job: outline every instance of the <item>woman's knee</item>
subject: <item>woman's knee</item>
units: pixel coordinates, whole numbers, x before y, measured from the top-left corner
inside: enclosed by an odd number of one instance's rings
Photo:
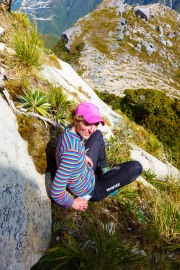
[[[137,173],[137,175],[140,175],[142,172],[143,168],[140,162],[135,160],[133,162],[132,160],[134,169]]]
[[[96,130],[91,136],[94,136],[98,141],[98,139],[102,139],[103,137],[102,132],[100,130]]]
[[[94,141],[92,142],[97,142],[97,141],[101,143],[103,140],[103,136],[101,131],[100,130],[96,130],[94,133],[93,132],[87,142],[90,141],[88,142]]]

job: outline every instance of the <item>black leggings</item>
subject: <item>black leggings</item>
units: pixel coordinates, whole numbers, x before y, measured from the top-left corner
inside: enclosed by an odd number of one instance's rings
[[[136,179],[140,175],[142,171],[142,165],[137,161],[131,161],[125,162],[117,166],[106,173],[102,174],[98,173],[103,168],[108,166],[106,159],[105,150],[105,146],[103,138],[102,132],[98,130],[93,133],[87,141],[85,145],[88,156],[92,159],[93,163],[93,169],[96,174],[96,179],[95,186],[93,190],[89,195],[91,196],[90,201],[97,201],[101,200],[106,197],[111,193],[130,183]]]

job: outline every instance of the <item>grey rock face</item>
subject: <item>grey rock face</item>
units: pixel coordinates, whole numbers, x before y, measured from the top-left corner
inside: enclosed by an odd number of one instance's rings
[[[165,47],[167,44],[167,43],[165,39],[161,38],[160,43],[161,41],[161,45],[162,43]]]
[[[149,8],[142,7],[138,6],[137,5],[134,9],[135,16],[136,15],[141,17],[139,18],[146,20],[144,21],[148,21],[149,20],[150,12]]]
[[[123,2],[125,2],[123,0],[121,1],[119,1],[118,6],[118,11],[121,16],[122,16],[123,12],[124,13],[126,6]]]
[[[168,33],[168,38],[174,38],[175,36],[175,34],[174,33],[170,33],[169,35]]]
[[[166,45],[167,43],[167,46],[171,47],[172,46],[172,42],[168,40],[167,39]]]
[[[5,44],[2,42],[0,42],[0,51],[4,51],[5,47]]]
[[[124,35],[121,31],[117,36],[117,41],[122,41],[124,39]]]
[[[123,18],[121,18],[118,25],[117,30],[118,31],[117,40],[120,41],[124,39],[124,34],[126,30],[127,22],[127,20]]]
[[[169,31],[171,31],[171,26],[168,24],[166,24],[166,29]]]
[[[150,25],[152,30],[155,30],[156,28],[156,26],[151,24]]]
[[[0,248],[1,252],[0,261],[0,270],[29,270],[40,258],[48,247],[51,233],[51,204],[46,192],[45,183],[45,177],[37,173],[31,158],[28,153],[26,143],[20,136],[17,129],[16,117],[15,116],[0,95],[0,178],[0,195],[1,199],[0,220]]]
[[[149,56],[154,52],[157,50],[154,48],[154,45],[145,41],[142,41],[142,46],[144,46],[145,47],[147,52]]]
[[[119,48],[119,44],[114,42],[111,44],[110,45],[110,49],[112,52]]]
[[[163,29],[161,25],[159,27],[158,25],[158,30],[160,33],[161,34],[165,33],[163,31]]]
[[[140,53],[141,49],[141,44],[139,42],[135,48],[135,50],[139,51]]]

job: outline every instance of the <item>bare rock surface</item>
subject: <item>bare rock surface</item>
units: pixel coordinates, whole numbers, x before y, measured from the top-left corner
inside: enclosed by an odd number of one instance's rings
[[[131,154],[131,158],[135,160],[137,160],[142,164],[143,168],[145,171],[149,171],[155,175],[158,180],[166,181],[169,177],[170,178],[176,181],[180,179],[180,171],[171,164],[169,163],[165,163],[159,160],[145,151],[141,149],[136,146],[132,146]]]
[[[16,118],[8,106],[5,100],[0,95],[0,180],[0,195],[1,199],[0,216],[0,270],[26,270],[31,268],[42,256],[44,251],[48,248],[51,232],[51,204],[46,192],[45,181],[45,176],[39,174],[36,170],[33,162],[27,151],[27,144],[21,137],[18,132]]]

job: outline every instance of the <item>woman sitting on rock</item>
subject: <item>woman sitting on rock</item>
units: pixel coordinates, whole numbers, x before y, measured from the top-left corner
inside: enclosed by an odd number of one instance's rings
[[[84,102],[79,104],[75,111],[72,126],[67,127],[59,137],[56,149],[56,156],[57,170],[53,182],[51,193],[52,199],[61,206],[65,208],[71,207],[77,210],[84,211],[88,208],[88,201],[93,201],[93,202],[101,200],[109,195],[115,194],[119,189],[135,180],[142,173],[142,165],[137,161],[129,161],[121,164],[110,170],[107,163],[105,153],[105,145],[101,131],[97,130],[99,124],[105,124],[100,115],[99,108],[95,105],[89,102]]]

